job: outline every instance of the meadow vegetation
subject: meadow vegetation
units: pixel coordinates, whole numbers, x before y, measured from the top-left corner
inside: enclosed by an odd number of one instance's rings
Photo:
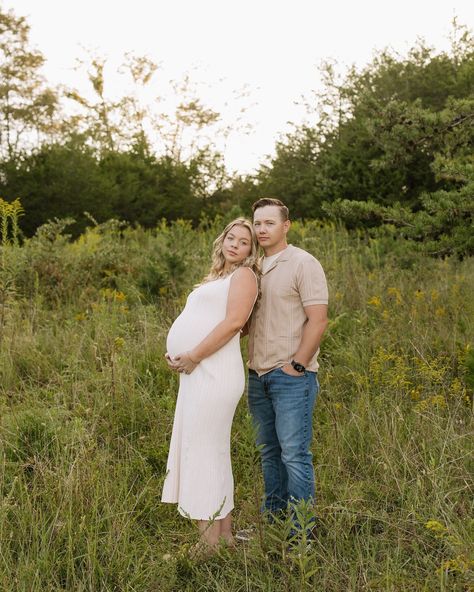
[[[2,202],[0,283],[0,589],[11,592],[108,591],[152,592],[205,591],[462,591],[474,590],[472,410],[474,383],[474,279],[472,259],[434,259],[413,250],[411,244],[388,234],[376,237],[316,221],[294,222],[289,241],[312,252],[324,265],[330,288],[330,325],[322,346],[320,380],[322,388],[316,407],[313,449],[317,480],[317,538],[311,548],[289,548],[284,535],[289,525],[262,526],[259,516],[262,483],[245,396],[239,406],[231,435],[236,489],[235,526],[259,525],[256,538],[235,552],[222,548],[215,557],[203,562],[188,552],[197,535],[191,523],[178,515],[175,507],[160,502],[177,389],[177,377],[169,372],[164,361],[166,331],[184,303],[188,292],[207,270],[212,242],[226,219],[202,220],[198,229],[181,220],[146,230],[111,221],[91,226],[74,241],[67,238],[67,221],[52,221],[21,245],[15,240],[21,205]]]

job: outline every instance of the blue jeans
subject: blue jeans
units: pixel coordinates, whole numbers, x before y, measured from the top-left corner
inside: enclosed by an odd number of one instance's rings
[[[314,500],[315,490],[314,471],[310,447],[312,438],[312,414],[319,387],[316,372],[306,371],[302,376],[292,376],[285,373],[280,367],[259,377],[253,370],[249,371],[248,397],[250,410],[257,433],[257,444],[260,448],[265,490],[265,497],[263,509],[273,515],[288,508],[289,504],[304,500]]]

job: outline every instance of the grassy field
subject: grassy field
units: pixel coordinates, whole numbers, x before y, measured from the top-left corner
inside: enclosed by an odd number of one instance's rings
[[[104,591],[156,592],[239,591],[474,591],[473,501],[474,277],[473,261],[435,260],[424,257],[402,240],[387,235],[373,238],[318,223],[294,224],[290,242],[311,251],[324,265],[330,288],[330,325],[322,347],[320,379],[322,388],[315,411],[313,447],[317,481],[317,540],[308,554],[286,547],[283,525],[262,528],[255,540],[233,553],[223,549],[209,561],[195,560],[188,551],[196,536],[195,528],[172,507],[159,502],[165,470],[177,388],[177,378],[167,370],[163,357],[167,330],[185,302],[186,295],[207,269],[211,244],[224,223],[205,223],[196,231],[183,221],[151,231],[125,228],[114,222],[90,229],[76,241],[68,241],[62,223],[52,223],[22,247],[14,243],[8,217],[4,218],[0,278],[0,590],[15,592]],[[262,487],[260,470],[244,395],[235,418],[232,439],[236,499],[235,520],[239,528],[258,522]]]

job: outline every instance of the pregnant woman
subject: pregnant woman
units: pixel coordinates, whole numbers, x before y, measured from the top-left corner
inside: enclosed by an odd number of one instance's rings
[[[233,508],[233,479],[230,454],[231,426],[235,410],[245,386],[245,377],[240,348],[240,331],[250,316],[258,294],[257,278],[258,274],[257,242],[251,223],[242,217],[229,224],[215,241],[210,272],[188,297],[185,307],[173,324],[168,334],[166,359],[170,368],[181,373],[162,501],[178,504],[178,511],[184,516],[198,521],[201,537],[199,547],[208,551],[214,549],[221,538],[232,544],[231,512]]]

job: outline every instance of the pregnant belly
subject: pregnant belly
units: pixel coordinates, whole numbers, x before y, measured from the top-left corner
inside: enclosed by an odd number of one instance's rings
[[[191,349],[201,342],[212,330],[218,322],[208,323],[201,318],[191,317],[183,312],[174,322],[169,331],[167,338],[167,351],[172,357]]]

